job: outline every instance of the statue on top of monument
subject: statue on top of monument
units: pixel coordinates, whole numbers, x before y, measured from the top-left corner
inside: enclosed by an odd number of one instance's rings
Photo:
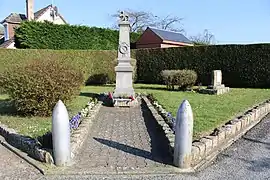
[[[120,12],[120,16],[119,16],[121,21],[128,21],[129,19],[128,14],[123,11]]]

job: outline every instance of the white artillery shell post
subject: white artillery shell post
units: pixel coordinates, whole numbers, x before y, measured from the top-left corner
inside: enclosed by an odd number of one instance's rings
[[[69,118],[67,110],[65,106],[61,100],[59,100],[55,106],[53,110],[52,121],[52,130],[53,150],[54,161],[57,167],[58,166],[65,166],[69,165],[71,158],[70,137],[70,133]]]
[[[174,156],[174,165],[180,168],[185,169],[190,168],[191,160],[191,149],[192,145],[193,127],[193,115],[190,103],[186,100],[184,100],[180,106],[177,113],[175,129],[175,135]]]

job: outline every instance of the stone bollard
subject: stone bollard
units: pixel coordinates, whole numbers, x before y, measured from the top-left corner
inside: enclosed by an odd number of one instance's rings
[[[58,166],[65,166],[69,164],[70,162],[71,157],[70,138],[70,133],[69,118],[67,110],[65,106],[61,100],[59,100],[55,106],[53,110],[52,121],[52,131],[53,151],[54,161],[57,167]]]
[[[184,100],[180,106],[177,113],[175,129],[175,134],[174,155],[174,165],[180,168],[190,168],[191,160],[192,137],[193,135],[193,115],[192,110],[190,104],[187,100]]]

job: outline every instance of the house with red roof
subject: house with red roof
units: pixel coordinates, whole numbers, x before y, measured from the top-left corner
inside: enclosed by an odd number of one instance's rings
[[[193,42],[191,41],[186,37],[182,34],[178,32],[175,32],[166,30],[158,29],[150,27],[147,27],[147,28],[136,42],[136,47],[137,49],[146,48],[162,48],[177,47],[190,46],[194,46]]]

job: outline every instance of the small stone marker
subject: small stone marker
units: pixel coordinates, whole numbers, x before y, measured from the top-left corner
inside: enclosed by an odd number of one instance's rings
[[[69,118],[67,110],[65,106],[61,100],[59,100],[55,106],[53,110],[52,121],[52,130],[53,150],[54,161],[56,165],[57,166],[65,166],[69,164],[70,162],[71,157],[70,138],[70,131]]]
[[[174,165],[180,168],[187,169],[185,168],[190,168],[191,160],[192,137],[193,135],[193,114],[190,103],[186,100],[184,100],[181,104],[178,110],[176,119],[175,132],[174,156]]]
[[[229,87],[225,87],[224,83],[223,85],[222,82],[222,71],[220,70],[214,70],[212,73],[212,81],[211,85],[208,86],[207,89],[202,89],[199,91],[200,93],[209,94],[214,94],[218,95],[223,94],[229,92]]]
[[[212,79],[212,83],[213,87],[216,87],[221,85],[222,83],[222,74],[221,70],[214,70],[213,72]]]

